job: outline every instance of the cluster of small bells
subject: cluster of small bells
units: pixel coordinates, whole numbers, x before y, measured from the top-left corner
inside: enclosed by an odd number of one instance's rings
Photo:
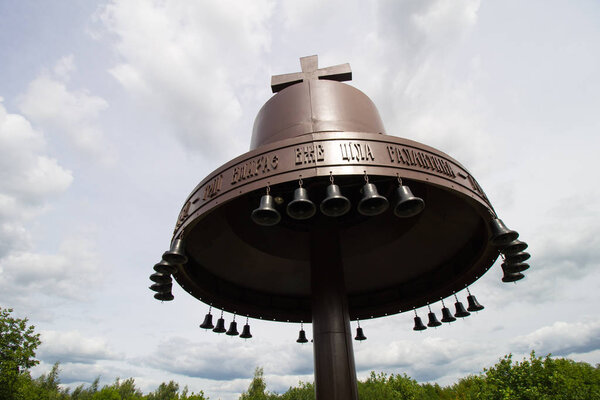
[[[175,273],[180,265],[186,264],[188,260],[184,250],[184,244],[183,240],[179,239],[173,242],[170,250],[165,252],[162,257],[162,260],[153,267],[155,272],[150,276],[150,280],[154,282],[149,288],[156,293],[154,294],[154,298],[161,301],[170,301],[174,299],[172,292],[172,279],[171,275]]]
[[[502,282],[515,282],[525,277],[522,272],[530,267],[525,261],[530,258],[530,254],[524,251],[528,246],[525,242],[519,241],[517,232],[506,227],[502,220],[493,217],[491,224],[491,243],[498,248],[503,258],[502,269],[504,274]],[[149,288],[157,293],[153,295],[158,301],[173,301],[171,275],[176,272],[180,265],[187,263],[182,239],[178,239],[173,242],[170,250],[164,253],[160,262],[154,265],[155,272],[149,278],[154,282]],[[415,310],[414,325],[413,330],[418,331],[456,321],[457,318],[464,318],[484,308],[467,289],[468,308],[464,307],[455,294],[455,311],[454,316],[442,300],[442,318],[440,322],[428,303],[428,322],[425,326]],[[368,174],[364,173],[365,184],[361,190],[362,197],[357,206],[357,211],[364,216],[376,216],[386,211],[390,207],[387,198],[379,194],[375,185],[369,182]],[[398,177],[397,197],[393,207],[393,212],[397,217],[406,218],[418,215],[424,208],[425,204],[421,198],[414,196],[410,188]],[[334,183],[334,177],[330,174],[330,183],[326,190],[326,196],[319,206],[320,212],[329,217],[339,217],[349,212],[352,206],[350,200],[342,194],[339,186]],[[293,219],[304,220],[316,215],[317,207],[309,198],[307,190],[302,187],[303,182],[300,178],[299,186],[294,192],[294,198],[286,207],[287,214]],[[274,200],[267,185],[266,194],[261,197],[259,207],[252,211],[251,218],[257,224],[263,226],[273,226],[280,222],[282,216],[274,206]],[[215,327],[212,321],[211,307],[200,328],[246,339],[252,338],[247,318],[241,334],[237,331],[237,323],[234,316],[227,331],[222,311]],[[358,321],[355,340],[362,341],[367,339]],[[302,322],[297,343],[308,343]]]
[[[530,258],[530,254],[524,251],[528,246],[525,242],[519,241],[517,232],[506,227],[502,220],[494,218],[491,223],[491,228],[492,234],[490,242],[498,248],[503,258],[503,262],[501,266],[504,274],[502,281],[506,283],[511,282],[515,282],[524,278],[523,272],[529,268],[529,264],[524,262]],[[458,318],[464,318],[470,315],[471,312],[475,312],[485,309],[470,292],[467,287],[468,296],[467,297],[468,305],[467,310],[454,293],[455,301],[455,312],[453,316],[450,309],[446,307],[442,298],[442,316],[441,323],[438,319],[428,303],[428,322],[425,326],[415,309],[414,325],[413,330],[420,331],[427,329],[427,327],[436,327],[446,323],[454,322]]]

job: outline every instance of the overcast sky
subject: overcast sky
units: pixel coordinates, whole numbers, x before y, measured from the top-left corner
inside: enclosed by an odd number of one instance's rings
[[[13,307],[17,316],[28,317],[42,337],[35,377],[60,360],[63,384],[77,385],[101,376],[101,385],[132,376],[145,392],[170,379],[216,398],[235,399],[247,387],[255,367],[263,366],[269,389],[281,392],[300,381],[313,381],[312,346],[296,344],[298,325],[250,320],[254,339],[246,341],[199,330],[198,325],[209,308],[174,285],[175,301],[162,303],[151,298],[148,276],[168,244],[179,210],[190,191],[212,170],[248,150],[254,116],[270,95],[270,75],[300,71],[299,57],[318,54],[320,67],[349,62],[353,71],[352,85],[369,95],[378,108],[389,134],[420,141],[446,152],[467,167],[483,187],[501,218],[527,242],[532,256],[526,278],[516,284],[502,284],[499,262],[470,289],[487,309],[448,326],[413,333],[411,313],[361,322],[368,340],[355,345],[357,371],[362,379],[370,370],[407,374],[422,382],[454,383],[458,377],[480,371],[511,351],[518,360],[531,351],[600,363],[600,201],[598,160],[600,148],[600,4],[596,1],[337,1],[118,1],[20,1],[0,1],[0,307]]]

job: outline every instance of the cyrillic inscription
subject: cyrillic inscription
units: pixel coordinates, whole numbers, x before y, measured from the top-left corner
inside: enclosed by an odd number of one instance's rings
[[[277,168],[279,159],[275,153],[274,155],[264,155],[256,158],[234,167],[232,174],[232,179],[231,183],[232,185],[244,180],[266,173]]]
[[[434,155],[401,146],[396,146],[388,145],[387,148],[391,163],[393,162],[410,166],[416,166],[423,169],[432,170],[450,177],[454,178],[456,175],[450,163],[443,159]]]
[[[324,161],[324,148],[320,143],[315,145],[311,145],[299,146],[294,149],[295,159],[295,164],[298,165],[304,164],[315,163],[318,161]]]
[[[176,232],[188,216],[191,203],[188,201],[183,207],[178,217],[174,232]]]
[[[374,161],[374,154],[370,147],[368,143],[350,142],[345,143],[341,143],[340,147],[342,159],[349,161]]]
[[[213,179],[210,183],[206,184],[204,188],[203,200],[206,200],[211,198],[215,196],[220,192],[222,184],[223,176],[222,174],[217,177]]]

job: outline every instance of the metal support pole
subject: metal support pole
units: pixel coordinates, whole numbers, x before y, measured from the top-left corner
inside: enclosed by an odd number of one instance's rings
[[[330,224],[316,224],[311,233],[311,298],[312,304],[315,377],[316,400],[358,400],[358,392],[347,297],[345,286],[338,229]]]

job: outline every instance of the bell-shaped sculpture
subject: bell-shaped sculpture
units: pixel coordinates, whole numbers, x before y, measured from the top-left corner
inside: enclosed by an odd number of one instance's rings
[[[397,199],[393,209],[394,214],[398,217],[402,218],[406,218],[415,216],[424,210],[425,204],[421,198],[414,196],[410,188],[404,185],[400,185],[396,190],[397,194]]]
[[[357,327],[356,336],[355,335],[355,340],[359,341],[363,341],[367,339],[368,338],[364,335],[363,330],[361,327]]]
[[[442,317],[441,322],[446,323],[448,323],[456,321],[456,319],[452,314],[449,308],[448,308],[444,306],[441,311],[442,311]]]
[[[457,300],[455,303],[455,312],[454,316],[458,318],[464,318],[470,315],[470,312],[466,310],[464,306],[461,302]]]
[[[304,220],[312,217],[316,212],[316,206],[309,198],[307,189],[300,187],[294,190],[294,197],[292,201],[288,204],[286,210],[288,215],[293,218],[299,220]]]
[[[163,274],[168,275],[174,274],[177,270],[177,265],[168,263],[164,260],[161,260],[160,262],[154,265],[154,270],[159,273]]]
[[[530,267],[528,263],[521,262],[517,263],[508,263],[506,262],[502,264],[502,267],[505,273],[520,273],[526,270]]]
[[[506,256],[510,256],[510,255],[524,251],[528,247],[527,243],[523,242],[519,240],[515,240],[511,242],[508,245],[502,249],[502,253]]]
[[[428,322],[427,326],[430,327],[437,327],[443,324],[438,320],[436,315],[434,312],[430,311],[428,314]]]
[[[156,283],[152,284],[149,288],[153,291],[160,293],[167,293],[171,292],[172,288],[172,282],[168,282],[170,283]]]
[[[240,334],[240,338],[247,339],[253,338],[250,332],[250,327],[248,323],[246,323],[243,327],[242,333]]]
[[[237,323],[236,321],[232,321],[230,324],[229,328],[226,333],[226,335],[231,336],[238,336],[239,334],[238,330],[237,329]]]
[[[170,264],[179,265],[187,263],[188,260],[185,254],[185,242],[181,239],[177,239],[172,242],[170,250],[165,252],[162,257],[163,260]]]
[[[357,209],[360,214],[367,216],[375,216],[380,214],[386,211],[389,207],[389,203],[387,199],[383,196],[379,195],[377,189],[375,185],[371,183],[366,183],[363,187],[361,191],[363,195],[362,199],[358,203]]]
[[[308,341],[306,337],[306,334],[304,330],[302,328],[299,332],[299,336],[297,340],[295,341],[298,343],[307,343]]]
[[[522,263],[530,258],[530,254],[526,252],[518,252],[510,255],[506,255],[505,259],[505,263],[510,264]]]
[[[508,229],[501,219],[496,218],[491,221],[491,242],[494,246],[501,247],[505,247],[518,238],[519,234],[515,231]]]
[[[161,301],[171,301],[175,298],[174,297],[171,292],[160,292],[154,294],[154,298]]]
[[[212,315],[210,312],[206,314],[204,320],[200,326],[199,327],[203,329],[213,329],[214,327],[212,320]]]
[[[414,324],[413,330],[418,331],[426,330],[427,328],[423,323],[420,317],[416,316],[415,315],[414,320],[415,326]]]
[[[474,295],[469,294],[467,297],[468,303],[467,311],[474,312],[480,311],[484,309],[484,306],[479,303]]]
[[[272,226],[277,224],[281,220],[281,216],[279,212],[274,208],[274,201],[273,197],[269,194],[261,196],[260,204],[258,208],[252,211],[251,216],[252,220],[258,225],[265,226]]]
[[[218,333],[225,333],[226,331],[224,318],[221,316],[217,321],[217,323],[214,329],[213,328],[213,332]]]
[[[172,281],[172,277],[171,279],[170,275],[156,272],[150,275],[150,280],[156,283],[171,283]]]
[[[331,183],[326,190],[326,197],[320,204],[320,209],[323,214],[330,217],[337,217],[341,216],[345,214],[351,209],[351,205],[350,201],[346,197],[341,194],[341,191],[338,185]]]
[[[524,275],[519,272],[511,272],[509,271],[510,267],[508,265],[502,264],[503,273],[504,273],[502,280],[503,282],[507,283],[511,282],[515,282],[524,278]]]

